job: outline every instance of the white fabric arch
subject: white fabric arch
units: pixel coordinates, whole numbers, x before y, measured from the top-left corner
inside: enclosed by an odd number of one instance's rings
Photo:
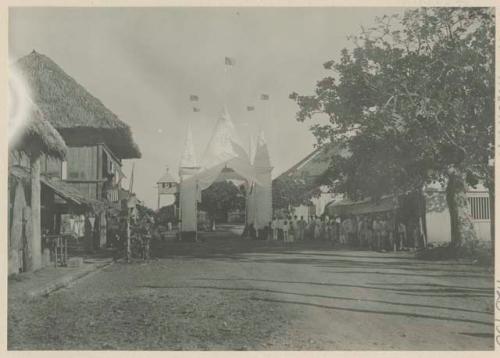
[[[256,229],[262,228],[271,220],[272,214],[271,167],[266,144],[261,134],[255,150],[255,163],[251,163],[250,157],[244,148],[237,134],[233,123],[225,107],[223,113],[217,123],[202,160],[200,167],[194,168],[181,167],[179,173],[181,178],[180,187],[181,221],[182,231],[196,231],[197,222],[196,201],[201,201],[201,191],[209,187],[217,179],[224,168],[231,168],[239,178],[244,177],[248,183],[247,208],[247,224],[254,224]],[[185,152],[195,152],[190,148],[185,148]],[[192,142],[186,144],[192,146]],[[191,138],[190,133],[187,138]]]

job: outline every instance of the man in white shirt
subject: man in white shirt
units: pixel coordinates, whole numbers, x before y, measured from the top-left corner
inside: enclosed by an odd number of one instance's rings
[[[278,219],[277,221],[276,217],[273,217],[271,224],[272,235],[273,241],[277,241],[278,239]]]

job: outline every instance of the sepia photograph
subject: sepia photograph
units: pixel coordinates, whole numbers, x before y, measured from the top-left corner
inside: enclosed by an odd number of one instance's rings
[[[491,351],[500,343],[494,307],[500,307],[499,287],[495,288],[495,7],[261,6],[190,6],[122,7],[90,6],[8,6],[7,109],[8,170],[2,173],[6,184],[6,340],[8,351]]]

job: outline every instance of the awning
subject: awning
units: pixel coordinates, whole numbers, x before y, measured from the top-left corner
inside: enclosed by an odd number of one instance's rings
[[[90,209],[95,213],[103,211],[106,207],[105,203],[101,201],[85,198],[77,189],[73,187],[69,184],[59,179],[46,177],[47,176],[41,176],[40,179],[41,183],[42,183],[51,189],[58,195],[64,199],[74,204]]]
[[[86,198],[75,188],[63,180],[56,178],[51,178],[41,174],[40,179],[41,183],[49,188],[62,198],[67,201],[75,205],[89,209],[96,213],[101,212],[106,209],[106,204],[102,201]],[[9,174],[19,179],[26,180],[30,180],[31,177],[29,169],[18,166],[13,166],[9,168]]]
[[[398,200],[391,196],[385,196],[376,201],[374,200],[368,199],[360,201],[356,201],[344,200],[336,202],[330,202],[325,208],[325,212],[328,216],[349,215],[359,215],[391,211],[398,208]]]

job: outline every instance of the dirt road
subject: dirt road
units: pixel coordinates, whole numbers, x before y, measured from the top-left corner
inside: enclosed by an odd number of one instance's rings
[[[493,348],[493,277],[483,269],[470,264],[451,262],[426,262],[413,259],[409,253],[380,253],[334,249],[326,243],[303,243],[290,246],[238,239],[233,235],[212,235],[201,243],[167,243],[162,245],[160,257],[147,263],[116,264],[65,289],[48,296],[28,301],[9,301],[8,344],[10,349],[241,350],[487,350]]]

